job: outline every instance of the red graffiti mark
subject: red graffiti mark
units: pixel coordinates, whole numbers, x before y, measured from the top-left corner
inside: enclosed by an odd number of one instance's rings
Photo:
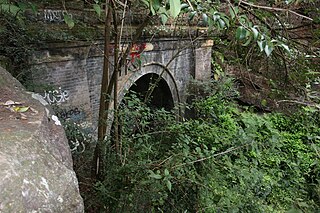
[[[141,54],[145,49],[147,44],[146,43],[143,43],[139,44],[133,44],[132,49],[131,47],[130,54],[131,62],[134,62],[136,58],[137,59],[140,59]]]

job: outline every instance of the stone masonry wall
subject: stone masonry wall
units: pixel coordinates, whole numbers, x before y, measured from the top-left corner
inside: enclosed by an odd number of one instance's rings
[[[91,44],[78,42],[74,43],[53,44],[48,48],[38,51],[34,58],[33,72],[34,74],[34,82],[51,85],[58,90],[55,94],[43,91],[39,91],[42,96],[46,95],[56,96],[55,100],[60,107],[70,111],[80,113],[86,117],[87,121],[91,122],[96,119],[99,107],[100,92],[103,63],[103,44],[98,42],[93,45]],[[175,102],[184,102],[186,99],[186,90],[190,79],[195,78],[201,80],[208,80],[210,76],[211,49],[212,45],[210,42],[202,41],[196,44],[194,44],[187,40],[165,39],[161,39],[146,43],[141,42],[139,45],[147,46],[140,55],[141,63],[141,69],[135,69],[130,58],[128,58],[127,74],[119,77],[119,97],[121,98],[126,90],[130,88],[134,82],[147,73],[155,73],[161,75],[166,81],[172,93]],[[170,72],[162,72],[164,69],[160,66],[166,66],[170,60],[168,68]],[[60,98],[67,94],[69,96],[65,99]]]

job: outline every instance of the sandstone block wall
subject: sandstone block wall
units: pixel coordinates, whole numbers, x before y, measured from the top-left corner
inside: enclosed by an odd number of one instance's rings
[[[101,83],[103,64],[103,43],[98,41],[92,44],[78,42],[66,44],[55,44],[42,50],[38,51],[34,58],[34,64],[33,66],[35,83],[42,83],[52,85],[56,88],[60,87],[64,90],[68,91],[69,97],[67,101],[59,103],[60,107],[69,109],[76,108],[80,110],[90,122],[96,121],[99,105]],[[172,93],[173,98],[176,103],[186,101],[186,92],[190,79],[209,80],[211,71],[211,51],[212,43],[205,41],[194,43],[188,40],[166,39],[158,39],[148,43],[148,48],[140,54],[141,64],[141,69],[134,69],[130,63],[130,57],[128,60],[127,74],[119,77],[119,94],[120,100],[124,93],[134,82],[147,73],[155,73],[161,75],[166,81]],[[169,72],[161,72],[164,70],[162,66],[168,66]],[[114,52],[111,46],[110,53]],[[110,57],[111,62],[114,59]],[[145,45],[145,42],[140,43]]]

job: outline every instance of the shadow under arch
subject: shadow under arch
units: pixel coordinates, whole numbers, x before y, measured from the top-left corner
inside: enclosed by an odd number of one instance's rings
[[[135,82],[129,89],[129,93],[131,92],[135,92],[139,96],[142,101],[146,100],[147,104],[152,108],[156,108],[159,109],[163,108],[168,111],[173,109],[174,107],[174,103],[173,96],[169,87],[169,86],[165,80],[157,74],[153,73],[149,73],[142,76],[137,80]]]
[[[140,101],[145,103],[151,110],[164,109],[167,111],[171,111],[174,110],[175,103],[174,101],[174,97],[168,84],[166,80],[159,75],[155,73],[147,73],[141,76],[133,83],[131,83],[129,89],[123,90],[121,91],[121,95],[119,101],[119,108],[121,112],[127,105],[127,101],[126,97],[129,97],[129,100],[132,92],[136,94]],[[109,132],[112,139],[114,134],[115,128],[115,122],[113,119],[113,113],[111,110],[110,116],[110,129],[106,132]],[[118,125],[118,129],[122,128],[122,121]]]
[[[153,76],[153,77],[157,76],[159,80],[159,76],[160,77],[161,85],[159,86],[168,85],[164,87],[170,88],[169,89],[170,93],[172,98],[173,98],[173,105],[177,107],[180,102],[181,104],[180,95],[180,91],[175,78],[172,72],[165,66],[161,64],[154,62],[150,63],[148,63],[144,65],[138,70],[127,75],[123,76],[120,77],[119,87],[118,98],[119,103],[121,103],[124,97],[128,92],[130,88],[134,90],[134,85],[137,85],[137,82],[145,80],[149,76]],[[180,116],[180,110],[179,108],[178,113]],[[169,92],[166,93],[169,94]]]
[[[145,168],[144,161],[149,162],[159,162],[159,159],[164,159],[165,153],[167,153],[172,144],[172,140],[167,139],[166,137],[170,138],[163,128],[166,123],[161,120],[162,116],[153,116],[157,110],[163,108],[167,111],[174,109],[174,100],[173,93],[168,82],[158,74],[154,73],[146,73],[135,80],[126,91],[127,91],[122,98],[119,107],[121,113],[121,106],[130,110],[124,110],[124,114],[119,115],[117,126],[114,121],[110,133],[110,149],[108,152],[110,156],[106,158],[110,160],[110,165],[120,162],[138,162],[139,158],[142,163],[134,166],[143,169]],[[148,202],[146,206],[146,199],[140,197],[140,192],[136,188],[140,186],[138,182],[129,182],[134,175],[131,171],[136,171],[129,168],[127,173],[121,176],[113,183],[120,192],[132,192],[134,201],[135,206],[125,206],[122,204],[118,209],[118,202],[129,198],[125,193],[118,193],[115,202],[113,212],[151,212],[151,206]],[[126,97],[130,96],[130,92],[134,92],[142,102],[150,94],[150,98],[145,104],[155,110],[136,109],[135,105],[133,107],[128,104]],[[139,110],[142,112],[148,112],[147,116],[143,113],[139,113]],[[138,113],[131,113],[133,110],[137,110]],[[137,101],[138,105],[140,106],[141,102]],[[162,110],[159,113],[167,113]],[[116,140],[119,142],[117,147]],[[150,88],[154,89],[150,92]],[[172,111],[168,113],[172,115]],[[142,124],[147,122],[147,125]]]

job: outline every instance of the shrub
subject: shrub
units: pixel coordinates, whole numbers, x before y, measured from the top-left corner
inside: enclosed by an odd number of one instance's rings
[[[297,114],[290,116],[278,113],[259,115],[244,111],[240,111],[234,103],[227,99],[225,94],[220,90],[212,95],[197,99],[191,107],[197,116],[193,118],[176,120],[174,113],[159,109],[151,109],[134,95],[126,98],[126,103],[119,112],[119,116],[121,131],[121,151],[117,153],[111,139],[107,140],[108,145],[107,156],[107,171],[103,180],[95,184],[98,200],[104,211],[113,212],[316,212],[320,207],[319,163],[320,139],[319,112],[307,108],[302,110]]]

